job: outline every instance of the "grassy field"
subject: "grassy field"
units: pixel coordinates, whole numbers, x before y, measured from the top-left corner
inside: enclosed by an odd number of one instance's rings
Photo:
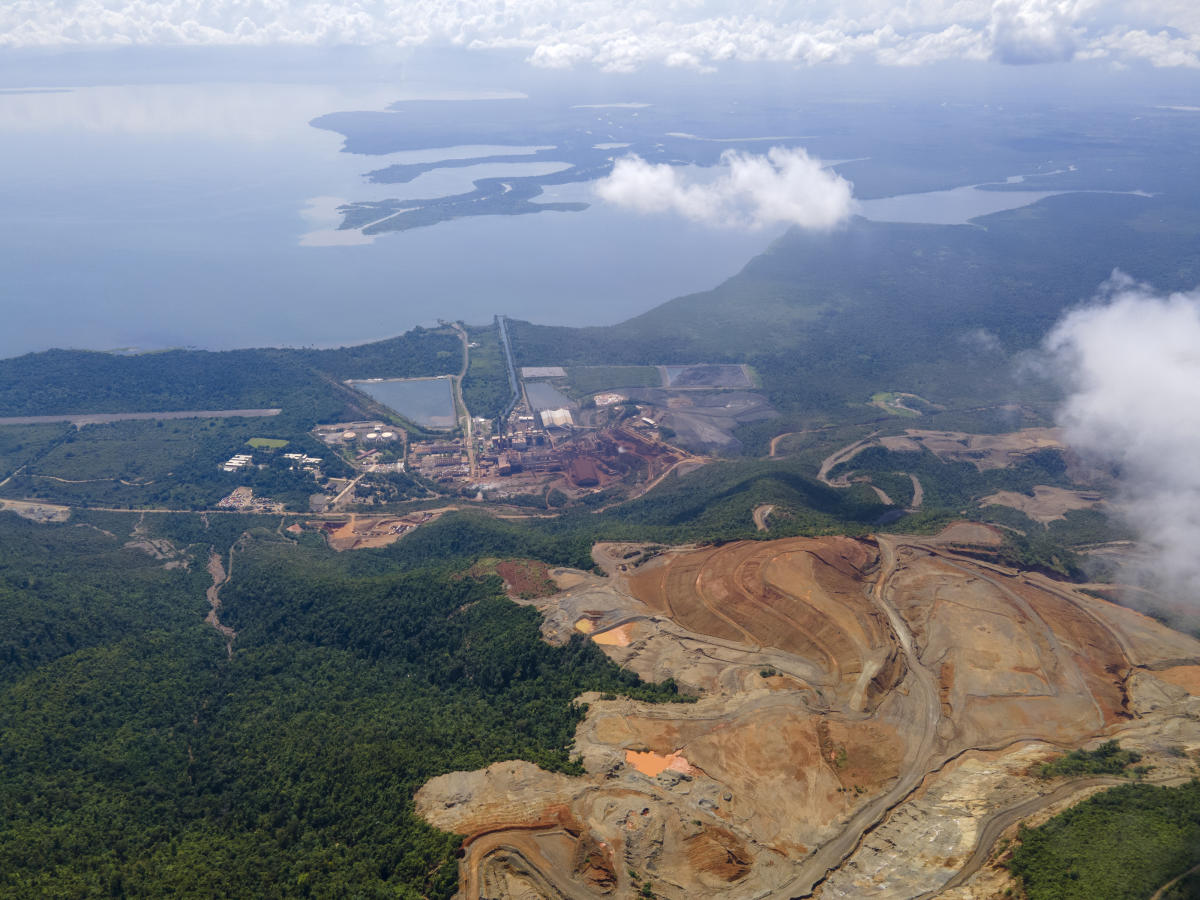
[[[871,403],[880,407],[890,414],[907,418],[918,418],[921,414],[918,410],[910,408],[907,404],[911,401],[912,395],[893,392],[878,392],[872,396]]]

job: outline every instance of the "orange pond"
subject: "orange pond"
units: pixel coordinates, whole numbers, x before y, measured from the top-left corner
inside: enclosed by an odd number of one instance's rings
[[[643,752],[626,750],[626,762],[632,766],[641,773],[650,777],[656,776],[662,772],[668,770],[682,774],[693,774],[696,770],[688,762],[681,752],[677,751],[668,755],[659,754],[652,751]]]
[[[630,644],[632,636],[633,623],[626,623],[626,624],[598,633],[592,635],[592,640],[598,644],[624,647]]]

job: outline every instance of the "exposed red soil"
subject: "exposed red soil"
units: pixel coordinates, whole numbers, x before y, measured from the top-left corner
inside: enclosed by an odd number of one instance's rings
[[[466,576],[473,577],[499,576],[504,583],[504,588],[509,597],[528,600],[549,596],[557,592],[558,587],[550,575],[549,567],[541,561],[526,559],[511,559],[501,560],[489,559],[478,562],[466,572]],[[587,632],[586,626],[581,631]]]
[[[994,531],[968,526],[931,538],[799,538],[669,551],[629,572],[615,554],[607,583],[595,579],[540,605],[559,635],[588,630],[608,654],[646,676],[702,685],[706,695],[694,704],[645,705],[620,698],[595,698],[575,738],[588,772],[582,779],[550,774],[523,763],[500,763],[483,772],[440,776],[418,793],[418,807],[432,824],[472,836],[462,870],[464,896],[584,898],[637,892],[640,879],[655,871],[667,896],[798,896],[889,826],[917,828],[918,820],[902,811],[956,771],[956,760],[1000,756],[1037,740],[1065,748],[1107,738],[1147,719],[1133,683],[1146,672],[1200,695],[1200,643],[1130,610],[1114,606],[1041,574],[1015,571],[980,558],[979,545],[996,539]],[[959,787],[937,815],[964,821],[908,848],[887,844],[879,858],[895,868],[888,846],[903,854],[909,875],[925,865],[946,873],[972,857],[971,823],[989,815],[990,794]]]
[[[868,660],[886,656],[893,649],[884,617],[865,598],[862,587],[867,570],[878,561],[873,549],[865,543],[843,538],[817,539],[796,538],[770,542],[742,542],[675,555],[646,566],[629,577],[630,591],[651,609],[700,634],[758,647],[770,647],[815,661],[847,690],[853,687]]]
[[[725,827],[708,827],[685,841],[688,862],[694,870],[719,878],[723,882],[734,882],[742,878],[749,870],[753,858],[744,842]]]

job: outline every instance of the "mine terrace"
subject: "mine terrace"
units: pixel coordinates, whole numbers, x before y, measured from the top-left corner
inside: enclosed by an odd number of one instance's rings
[[[608,577],[556,569],[560,593],[537,601],[551,643],[584,633],[610,657],[648,679],[671,678],[700,699],[690,704],[653,704],[587,694],[588,713],[574,737],[586,774],[571,778],[516,761],[434,778],[417,793],[417,810],[434,826],[465,835],[461,896],[587,898],[630,895],[649,881],[659,897],[993,897],[1003,895],[1007,870],[986,864],[995,838],[1020,819],[1121,780],[1103,777],[1063,784],[1036,777],[1037,766],[1065,748],[1117,737],[1153,763],[1150,780],[1170,785],[1190,778],[1189,761],[1169,752],[1171,741],[1200,742],[1200,642],[1072,585],[988,560],[1001,535],[989,526],[959,523],[936,537],[796,538],[699,548],[599,544],[592,555]]]

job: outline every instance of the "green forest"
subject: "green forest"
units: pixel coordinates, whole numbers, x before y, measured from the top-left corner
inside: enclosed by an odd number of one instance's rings
[[[1138,784],[1122,785],[1094,796],[1064,812],[1037,828],[1023,828],[1010,864],[1011,871],[1021,879],[1029,900],[1146,900],[1162,885],[1200,863],[1200,780],[1175,788]],[[1178,900],[1195,897],[1193,880],[1190,890],[1186,884],[1170,896]]]
[[[53,350],[0,360],[0,417],[157,411],[283,408],[282,421],[306,428],[319,421],[336,421],[357,396],[339,384],[349,378],[394,377],[456,374],[461,366],[461,343],[452,329],[428,330],[418,328],[398,337],[370,344],[334,349],[261,349],[224,351],[176,350],[130,355],[74,350]]]
[[[0,512],[0,663],[0,895],[21,897],[162,896],[230,897],[450,897],[456,885],[455,838],[424,825],[412,812],[412,792],[432,775],[520,757],[557,771],[576,771],[570,741],[583,711],[571,701],[585,689],[621,693],[652,701],[679,700],[673,685],[644,685],[580,639],[557,649],[541,640],[536,612],[505,600],[498,578],[465,578],[454,564],[416,565],[380,560],[370,574],[354,574],[329,551],[288,542],[263,523],[242,536],[197,527],[195,515],[156,523],[155,532],[190,541],[191,567],[170,569],[144,552],[122,547],[138,516],[109,513],[97,523],[36,526]],[[223,592],[226,621],[239,630],[232,659],[204,617],[207,576],[200,564],[212,545],[224,551],[236,574]]]

